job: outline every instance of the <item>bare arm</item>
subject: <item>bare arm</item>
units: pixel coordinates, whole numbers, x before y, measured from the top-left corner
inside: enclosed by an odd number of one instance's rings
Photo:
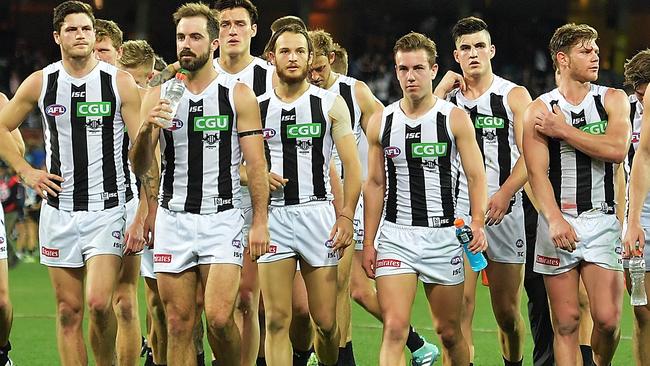
[[[459,88],[463,91],[465,90],[466,86],[463,76],[449,69],[439,83],[435,88],[434,95],[442,99],[446,99],[447,95],[455,88]]]
[[[355,96],[358,104],[361,111],[361,118],[360,123],[362,128],[364,132],[367,131],[367,126],[370,119],[375,113],[383,111],[384,106],[378,100],[372,93],[368,86],[362,81],[357,81],[355,84]]]
[[[132,143],[134,142],[142,123],[140,118],[141,102],[139,89],[132,76],[126,72],[122,71],[118,71],[116,81],[121,100],[121,113]]]
[[[17,128],[10,132],[17,147],[21,156],[24,156],[25,152],[25,145],[21,134],[18,128]],[[2,109],[9,101],[5,94],[1,93],[0,94],[0,109]]]
[[[155,147],[158,145],[160,132],[160,124],[155,120],[160,116],[167,115],[168,119],[172,119],[169,113],[164,113],[164,108],[167,107],[167,111],[171,112],[167,105],[160,103],[159,99],[160,95],[160,86],[149,90],[145,97],[140,110],[140,118],[143,122],[136,136],[135,141],[129,152],[129,156],[132,164],[132,168],[135,175],[142,178],[149,168],[152,163]]]
[[[363,265],[367,275],[372,278],[374,277],[374,263],[375,259],[374,242],[379,226],[383,209],[385,192],[386,186],[384,154],[379,138],[382,113],[377,113],[370,117],[366,133],[368,138],[368,176],[364,186],[364,237],[363,241],[364,251],[364,256]]]

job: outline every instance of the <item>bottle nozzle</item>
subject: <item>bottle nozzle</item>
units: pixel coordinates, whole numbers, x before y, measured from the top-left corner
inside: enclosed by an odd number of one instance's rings
[[[462,218],[458,218],[454,220],[454,226],[457,228],[463,227],[465,224],[463,219]]]

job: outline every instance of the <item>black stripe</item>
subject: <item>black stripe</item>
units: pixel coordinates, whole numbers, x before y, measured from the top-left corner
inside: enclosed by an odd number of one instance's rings
[[[128,132],[125,130],[123,138],[122,153],[122,159],[123,169],[125,177],[125,197],[127,203],[134,197],[133,192],[131,188],[131,182],[130,171],[128,167],[128,157],[129,145],[130,141]]]
[[[281,134],[283,163],[283,178],[288,180],[284,188],[284,197],[285,205],[292,205],[300,203],[299,196],[298,167],[296,139],[289,138],[287,132],[288,126],[295,124],[296,120],[296,110],[294,108],[288,111],[282,109],[281,114],[280,132]]]
[[[453,95],[450,99],[449,101],[453,104],[455,105],[459,105],[457,103],[457,99],[456,95]]]
[[[232,134],[235,122],[233,108],[229,99],[229,89],[219,84],[218,92],[219,104],[219,115],[228,115],[228,130],[224,131],[219,131],[219,152],[218,197],[223,199],[224,204],[218,207],[218,212],[224,211],[233,208],[232,200],[233,196],[232,177],[232,151],[233,147]]]
[[[323,153],[324,142],[324,138],[327,128],[327,123],[323,112],[322,99],[314,95],[310,95],[311,123],[320,124],[320,136],[317,138],[312,138],[312,174],[313,194],[317,200],[325,199],[327,195],[327,191],[325,185],[325,175],[328,168],[325,164],[325,157]]]
[[[114,135],[114,123],[116,104],[116,97],[112,85],[112,76],[104,71],[100,71],[101,87],[101,98],[103,102],[110,102],[110,116],[106,116],[102,117],[102,157],[103,187],[105,193],[108,193],[108,198],[104,202],[104,210],[115,207],[119,204],[118,189],[118,180],[116,168],[116,158],[114,150],[115,146]],[[127,146],[127,159],[128,157],[128,144]]]
[[[49,130],[50,136],[50,140],[49,140],[51,149],[50,154],[50,162],[49,173],[61,176],[61,167],[57,126],[56,121],[56,117],[44,113],[44,129]],[[43,100],[43,105],[47,111],[48,106],[56,104],[59,71],[56,71],[48,75],[47,85]],[[51,206],[58,209],[59,205],[59,197],[48,195],[47,198],[47,203]],[[55,184],[59,185],[61,184],[54,180]],[[73,111],[67,111],[72,115]]]
[[[630,105],[630,117],[631,131],[634,132],[634,121],[636,113],[636,106],[638,102],[639,101],[635,102],[631,102]],[[635,153],[635,151],[633,143],[630,143],[629,149],[628,152],[628,167],[631,169]]]
[[[560,140],[552,138],[548,138],[547,141],[549,157],[549,180],[553,189],[556,202],[559,208],[561,209],[561,199],[562,177],[561,154],[560,146],[561,144]],[[550,101],[552,111],[553,106],[558,104],[557,100]]]
[[[601,95],[594,95],[594,100],[597,112],[598,113],[601,120],[601,121],[605,121],[609,118],[608,117],[607,113],[602,103],[601,99]]]
[[[85,102],[86,83],[78,87],[71,83],[71,100],[69,105],[72,107],[70,122],[71,126],[74,184],[73,189],[73,211],[88,211],[88,165],[87,142],[86,127],[87,117],[79,117],[77,114],[77,104],[81,102]]]
[[[439,111],[437,114],[437,136],[438,142],[442,142],[447,143],[447,154],[444,156],[438,157],[439,177],[439,181],[441,193],[441,201],[443,213],[442,216],[447,217],[454,217],[454,187],[452,183],[454,178],[452,175],[452,140],[448,133],[447,124],[447,116]]]
[[[196,101],[189,100],[189,109],[186,121],[187,147],[188,160],[187,163],[187,191],[184,206],[184,211],[191,213],[200,214],[203,195],[203,143],[204,133],[201,131],[194,131],[194,118],[204,116],[203,107],[204,109],[203,99]]]
[[[421,125],[413,127],[405,125],[405,142],[406,156],[409,178],[409,191],[411,206],[411,220],[413,226],[428,226],[428,212],[426,198],[426,190],[424,173],[424,169],[422,165],[422,158],[413,156],[413,145],[421,142]]]
[[[255,65],[253,73],[253,90],[256,96],[259,96],[265,93],[267,87],[266,82],[267,74],[267,70],[259,65]]]
[[[267,118],[270,99],[267,99],[259,103],[261,117],[261,121],[263,129],[266,129],[266,120]],[[264,143],[264,148],[267,166],[268,171],[272,170],[271,169],[271,156],[268,141],[265,134]]]
[[[591,157],[576,149],[573,149],[575,154],[576,170],[576,202],[578,215],[593,208],[591,197],[592,197],[592,161]],[[580,128],[586,125],[585,111],[584,110],[579,113],[570,112],[572,121],[579,121],[572,125],[576,128]]]
[[[387,196],[385,214],[385,219],[390,222],[397,223],[397,177],[396,168],[392,157],[385,156],[386,167],[387,171]],[[386,148],[391,147],[390,143],[391,141],[392,125],[394,113],[390,113],[386,118],[384,129],[382,136],[382,145],[385,154]]]
[[[351,86],[345,83],[339,82],[339,92],[341,96],[344,100],[348,108],[351,122],[351,126],[354,132],[355,124],[355,119],[354,104],[352,94]]]
[[[604,189],[605,201],[610,207],[614,207],[615,203],[614,182],[614,167],[612,163],[603,162],[604,166]],[[602,103],[601,95],[594,95],[595,106],[601,120],[602,121],[607,121],[608,117],[607,113]]]
[[[479,107],[475,106],[471,108],[465,107],[470,116],[471,121],[475,129],[475,137],[479,148],[481,153],[481,155],[485,165],[484,147],[483,138],[483,128],[477,128],[476,126],[478,114],[478,108]]]
[[[493,117],[503,118],[505,127],[496,129],[498,148],[499,183],[499,187],[503,185],[510,175],[512,166],[511,155],[511,148],[509,140],[510,123],[504,103],[504,96],[491,93],[490,98],[490,103]]]
[[[174,188],[175,158],[175,150],[173,132],[169,130],[165,129],[161,132],[165,141],[165,148],[163,153],[164,159],[162,163],[163,167],[163,180],[162,184],[163,190],[161,204],[163,208],[169,209],[169,203],[173,196]]]

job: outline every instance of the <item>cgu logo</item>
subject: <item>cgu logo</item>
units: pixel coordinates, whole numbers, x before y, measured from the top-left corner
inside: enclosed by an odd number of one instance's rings
[[[66,111],[66,107],[62,105],[57,104],[53,104],[48,106],[45,108],[45,113],[49,116],[55,117],[64,114]]]
[[[76,113],[77,117],[102,117],[111,115],[111,102],[80,102],[75,106],[77,106]]]
[[[434,157],[447,156],[447,143],[415,143],[411,145],[412,149],[412,156],[417,158]]]
[[[384,148],[384,153],[387,158],[394,158],[400,155],[401,153],[401,149],[398,147],[393,146],[389,146],[389,147]]]
[[[173,131],[177,130],[183,127],[183,123],[182,120],[175,118],[171,121],[171,126],[165,130]]]
[[[607,127],[607,125],[608,121],[606,120],[604,121],[599,121],[587,124],[579,129],[583,131],[593,135],[600,135],[604,134]]]
[[[228,130],[229,122],[229,117],[226,115],[220,115],[216,116],[199,116],[194,118],[194,132],[211,131],[223,131]]]
[[[481,115],[477,115],[475,121],[475,128],[505,128],[505,120],[502,118],[493,116]]]
[[[310,123],[306,124],[296,124],[287,126],[287,138],[309,138],[320,137],[321,133],[321,125],[316,123]]]
[[[276,131],[273,129],[269,128],[265,128],[264,130],[263,128],[263,136],[264,140],[267,140],[272,138],[276,135]]]

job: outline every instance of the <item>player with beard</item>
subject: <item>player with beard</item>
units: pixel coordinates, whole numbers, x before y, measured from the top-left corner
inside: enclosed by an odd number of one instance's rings
[[[192,332],[196,321],[194,288],[199,281],[203,284],[208,339],[218,362],[224,365],[240,365],[240,337],[233,315],[243,257],[242,232],[243,220],[240,207],[239,163],[244,156],[253,206],[253,221],[248,234],[250,256],[256,259],[268,250],[267,212],[268,186],[258,107],[253,92],[246,86],[219,76],[212,64],[212,55],[218,44],[218,21],[214,13],[202,3],[187,3],[175,12],[177,52],[181,67],[187,71],[186,89],[175,116],[171,116],[167,101],[158,100],[170,83],[152,89],[145,99],[143,110],[145,124],[132,151],[136,175],[145,170],[152,162],[154,150],[160,139],[164,165],[160,205],[156,218],[156,243],[154,249],[154,269],[157,274],[159,289],[167,317],[168,337],[167,363],[171,364],[195,365],[192,338]],[[165,129],[159,118],[172,121],[171,127]]]
[[[352,221],[360,189],[360,164],[350,124],[349,112],[343,99],[335,94],[311,85],[306,81],[312,54],[312,44],[305,30],[299,26],[289,25],[279,30],[271,37],[269,58],[276,67],[279,79],[278,87],[264,96],[258,98],[265,130],[267,155],[270,159],[272,184],[278,188],[272,193],[269,224],[273,239],[269,252],[259,260],[260,281],[265,303],[266,321],[266,360],[269,365],[286,365],[291,363],[291,346],[289,335],[292,284],[298,260],[306,286],[310,311],[317,329],[315,349],[321,363],[327,365],[337,364],[339,336],[336,320],[336,276],[339,251],[350,245],[352,238]],[[344,203],[337,218],[333,207],[329,178],[329,162],[335,144],[347,175],[344,186]]]
[[[112,295],[117,282],[123,253],[136,250],[143,245],[143,238],[132,239],[123,250],[125,223],[125,179],[123,167],[123,132],[125,127],[132,131],[139,130],[138,115],[140,101],[136,85],[131,76],[93,57],[95,18],[89,5],[76,1],[65,1],[53,9],[54,40],[60,46],[62,60],[34,73],[23,82],[13,99],[0,112],[0,133],[2,141],[8,141],[8,132],[17,128],[34,106],[38,105],[43,117],[48,171],[34,169],[20,156],[14,144],[1,144],[0,156],[15,168],[24,183],[31,187],[48,202],[41,209],[39,237],[42,263],[48,266],[56,297],[58,349],[62,364],[87,364],[87,358],[82,329],[84,298],[88,305],[90,315],[89,334],[95,361],[98,365],[109,365],[113,362],[115,321],[111,307]]]
[[[593,84],[598,77],[599,61],[596,30],[587,25],[566,24],[556,29],[549,43],[549,49],[557,75],[558,87],[535,100],[526,110],[523,143],[529,180],[540,211],[535,256],[535,271],[543,274],[552,313],[555,361],[558,366],[575,365],[579,352],[579,309],[578,286],[581,277],[586,289],[594,325],[591,337],[595,365],[609,365],[613,357],[620,337],[620,321],[624,282],[621,252],[621,228],[615,213],[615,201],[614,167],[625,159],[628,151],[630,134],[629,103],[623,91]]]

